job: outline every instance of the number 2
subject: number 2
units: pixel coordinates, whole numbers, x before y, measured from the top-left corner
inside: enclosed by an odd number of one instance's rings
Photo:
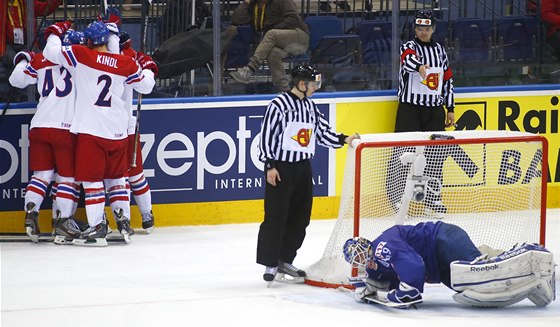
[[[96,102],[95,101],[95,105],[103,107],[110,107],[111,105],[111,95],[107,98],[106,98],[109,92],[109,89],[112,83],[112,80],[110,76],[106,75],[101,75],[98,79],[98,85],[103,82],[103,87]]]

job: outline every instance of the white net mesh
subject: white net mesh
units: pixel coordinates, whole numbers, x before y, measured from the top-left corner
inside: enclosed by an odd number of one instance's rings
[[[541,219],[543,152],[543,138],[528,133],[501,131],[464,131],[460,132],[378,134],[362,135],[361,146],[348,149],[338,220],[321,259],[306,270],[308,283],[323,286],[347,285],[351,270],[342,253],[344,241],[354,236],[354,229],[359,230],[358,235],[373,240],[383,231],[396,223],[411,224],[432,220],[440,220],[460,226],[467,231],[476,246],[487,245],[496,249],[508,249],[516,243],[529,242],[540,242]],[[443,135],[452,136],[453,140],[431,141]],[[359,219],[354,219],[356,208],[358,212]]]

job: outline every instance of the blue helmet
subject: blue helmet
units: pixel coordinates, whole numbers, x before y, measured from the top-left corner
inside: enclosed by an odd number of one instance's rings
[[[85,38],[89,45],[98,45],[107,44],[109,40],[110,33],[104,23],[99,21],[95,21],[87,26],[85,30],[84,29],[84,34]]]
[[[370,258],[370,242],[366,239],[362,237],[356,237],[347,240],[343,246],[343,252],[345,260],[349,263],[354,267],[363,267],[367,265],[367,263]]]
[[[68,30],[63,34],[62,39],[62,45],[66,46],[79,44],[81,45],[85,44],[85,40],[84,33],[80,31]]]

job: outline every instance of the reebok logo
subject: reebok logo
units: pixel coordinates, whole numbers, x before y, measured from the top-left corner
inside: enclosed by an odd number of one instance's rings
[[[505,260],[512,257],[519,255],[527,251],[527,249],[526,248],[522,248],[508,253],[506,253],[497,257],[503,260]]]
[[[470,271],[473,272],[484,272],[488,271],[495,270],[499,269],[499,264],[495,264],[491,266],[479,267],[471,267]]]

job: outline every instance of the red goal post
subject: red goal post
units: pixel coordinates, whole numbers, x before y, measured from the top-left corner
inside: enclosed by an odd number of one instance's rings
[[[428,132],[372,134],[364,135],[348,151],[342,189],[339,216],[321,259],[306,269],[308,276],[305,283],[317,286],[330,287],[346,286],[351,272],[350,264],[345,263],[341,247],[348,238],[359,236],[373,239],[384,230],[395,224],[416,224],[420,222],[440,220],[460,226],[467,231],[477,246],[486,245],[498,249],[508,249],[516,243],[529,242],[545,244],[548,144],[545,137],[529,133],[506,131],[460,131],[456,132]]]

